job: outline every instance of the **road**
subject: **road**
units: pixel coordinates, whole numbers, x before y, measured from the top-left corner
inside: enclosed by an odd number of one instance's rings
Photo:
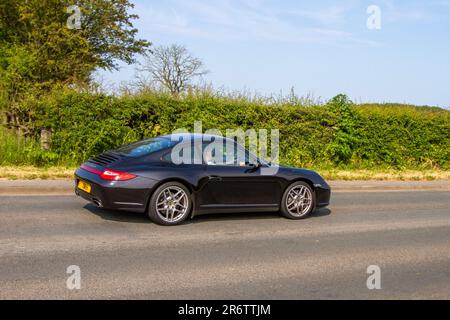
[[[0,299],[82,299],[101,298],[164,299],[168,298],[197,299],[376,299],[450,299],[450,191],[423,191],[357,192],[334,192],[331,208],[321,210],[306,220],[290,221],[273,214],[216,215],[197,217],[184,225],[176,227],[161,227],[149,222],[145,216],[138,214],[100,210],[73,196],[0,196]],[[368,265],[378,265],[381,271],[381,290],[369,290],[366,285]],[[71,265],[78,265],[81,271],[81,290],[67,290],[67,267]]]

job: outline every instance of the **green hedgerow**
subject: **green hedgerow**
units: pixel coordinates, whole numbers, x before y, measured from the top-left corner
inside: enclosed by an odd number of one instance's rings
[[[324,105],[307,105],[285,102],[271,102],[241,98],[225,97],[212,94],[194,94],[178,97],[156,92],[116,97],[116,96],[68,91],[59,91],[39,100],[35,115],[36,132],[41,126],[53,129],[53,150],[45,156],[35,154],[38,163],[47,162],[62,164],[78,164],[93,155],[129,142],[168,133],[180,128],[193,129],[194,121],[202,121],[203,130],[217,128],[225,134],[227,128],[256,129],[279,129],[281,162],[287,165],[320,168],[437,168],[448,169],[450,156],[450,112],[445,109],[399,105],[355,105],[344,95],[337,96]],[[2,162],[15,162],[2,155]],[[24,161],[32,162],[33,156],[26,156]]]

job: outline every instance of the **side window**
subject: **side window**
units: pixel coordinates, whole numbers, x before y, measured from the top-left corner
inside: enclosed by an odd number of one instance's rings
[[[242,166],[247,166],[251,163],[252,159],[247,150],[239,145],[231,141],[227,140],[223,140],[222,142],[203,143],[203,159],[205,164],[210,165],[235,166],[244,167]]]
[[[165,162],[176,164],[202,164],[200,148],[197,148],[198,151],[196,153],[195,150],[196,146],[187,144],[188,145],[178,145],[179,148],[177,149],[178,153],[174,155],[174,149],[172,149],[163,155],[161,159]],[[171,158],[175,155],[175,159]],[[195,161],[197,156],[199,158]]]
[[[161,159],[165,162],[172,162],[171,156],[171,152],[169,150],[169,152],[163,155]]]
[[[256,164],[259,162],[258,158],[252,154],[247,150],[245,148],[238,144],[236,144],[237,156],[237,160],[241,165],[242,166],[247,166],[251,165]]]

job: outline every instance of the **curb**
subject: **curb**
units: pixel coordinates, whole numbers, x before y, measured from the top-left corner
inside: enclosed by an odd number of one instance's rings
[[[418,181],[376,181],[372,180],[366,181],[336,181],[329,182],[333,192],[364,192],[419,191],[450,191],[450,180]],[[0,196],[37,196],[56,195],[65,196],[74,195],[74,183],[72,179],[68,180],[0,180]]]
[[[34,196],[57,195],[74,195],[74,182],[71,178],[66,180],[0,180],[0,196]]]
[[[450,191],[450,180],[417,181],[406,181],[368,180],[342,181],[336,180],[329,183],[333,192],[370,192],[413,191]]]

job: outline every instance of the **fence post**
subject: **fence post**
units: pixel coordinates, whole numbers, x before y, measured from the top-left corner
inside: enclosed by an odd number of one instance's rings
[[[40,132],[40,144],[42,149],[45,150],[49,150],[51,149],[52,137],[52,131],[46,128],[42,128]]]

